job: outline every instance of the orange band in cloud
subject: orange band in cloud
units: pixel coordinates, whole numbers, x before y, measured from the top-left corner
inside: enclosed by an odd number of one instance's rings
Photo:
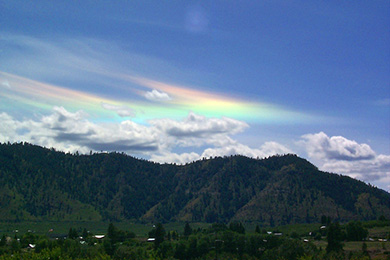
[[[310,117],[301,113],[284,109],[274,105],[257,102],[250,102],[243,100],[233,98],[225,95],[203,91],[187,87],[169,84],[145,78],[125,75],[116,76],[116,79],[120,78],[121,80],[135,84],[147,89],[161,91],[169,95],[172,98],[164,102],[153,102],[143,97],[147,91],[134,91],[138,96],[130,96],[126,95],[126,100],[123,99],[123,95],[117,98],[113,97],[109,98],[92,94],[88,92],[79,91],[33,80],[0,71],[0,86],[3,90],[2,95],[12,100],[16,100],[15,106],[20,105],[30,106],[42,109],[50,109],[54,106],[62,106],[68,109],[85,111],[97,119],[108,120],[119,120],[113,111],[105,109],[102,104],[109,104],[117,106],[126,107],[135,111],[136,121],[145,122],[148,120],[158,118],[170,118],[177,119],[185,116],[191,111],[209,117],[229,117],[250,122],[294,122],[305,121]]]

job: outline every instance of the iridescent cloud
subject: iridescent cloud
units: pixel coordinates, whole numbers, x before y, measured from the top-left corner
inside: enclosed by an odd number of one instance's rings
[[[174,107],[179,111],[190,111],[207,116],[216,117],[224,116],[247,121],[248,122],[258,122],[271,123],[269,122],[297,123],[315,119],[314,117],[300,112],[285,109],[278,106],[266,103],[243,100],[219,93],[215,93],[203,91],[188,87],[165,83],[145,78],[125,75],[119,76],[123,79],[149,89],[161,91],[168,94],[171,99],[169,104]]]
[[[36,81],[0,71],[2,97],[14,106],[29,107],[38,111],[51,110],[53,106],[61,105],[73,111],[82,110],[86,112],[95,120],[120,120],[120,117],[127,116],[135,117],[135,121],[147,123],[149,120],[167,117],[177,119],[185,117],[190,111],[209,117],[228,117],[248,122],[263,123],[297,123],[312,120],[311,116],[301,113],[284,109],[275,105],[264,103],[243,100],[218,93],[203,91],[188,87],[169,84],[145,78],[123,75],[115,76],[123,81],[138,85],[138,90],[134,87],[133,96],[126,95],[115,97],[98,96],[90,93]],[[160,98],[150,98],[154,90]],[[133,113],[123,113],[124,109]],[[139,87],[146,89],[139,91]],[[3,106],[8,103],[4,101]],[[160,97],[169,97],[164,99]]]

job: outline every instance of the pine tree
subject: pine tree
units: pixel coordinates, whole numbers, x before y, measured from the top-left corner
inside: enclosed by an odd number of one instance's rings
[[[86,228],[84,228],[82,235],[82,236],[85,240],[88,236],[88,232]]]
[[[261,233],[259,225],[257,225],[256,224],[255,233],[260,234]]]
[[[328,244],[326,250],[328,253],[332,251],[341,251],[343,250],[342,237],[342,233],[341,228],[338,222],[334,223],[331,223],[328,228],[328,232],[327,237]]]
[[[0,241],[0,246],[2,246],[6,245],[6,237],[4,233]]]
[[[114,243],[118,242],[118,232],[117,228],[112,224],[114,223],[110,223],[108,227],[107,236],[111,241],[112,244],[116,244]]]
[[[162,224],[160,223],[159,222],[156,226],[155,237],[155,247],[158,248],[160,244],[164,241],[165,234],[165,230]]]
[[[192,233],[192,229],[187,221],[184,228],[184,236],[187,237],[191,235]]]
[[[76,239],[78,237],[78,233],[76,229],[70,228],[68,234],[68,238],[72,239]]]

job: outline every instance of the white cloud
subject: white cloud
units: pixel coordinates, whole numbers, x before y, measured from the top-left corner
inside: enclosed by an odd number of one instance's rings
[[[183,164],[194,161],[199,160],[200,158],[199,154],[195,153],[196,152],[178,154],[169,152],[165,152],[161,154],[153,154],[150,159],[150,160],[161,163],[174,163]]]
[[[316,160],[320,163],[319,168],[322,170],[347,175],[351,177],[366,181],[372,182],[370,181],[388,180],[390,176],[390,156],[381,154],[377,155],[368,144],[360,144],[355,141],[339,136],[328,137],[325,133],[321,132],[320,133],[303,135],[301,142],[305,147],[310,158]]]
[[[3,123],[0,128],[1,132],[6,134],[0,134],[0,142],[8,142],[6,141],[14,142],[25,141],[48,147],[54,147],[60,150],[74,152],[77,150],[80,152],[87,152],[90,150],[101,151],[123,151],[131,153],[145,153],[159,150],[159,143],[157,133],[148,127],[140,125],[130,121],[123,121],[119,124],[116,123],[102,124],[93,123],[86,119],[88,115],[81,111],[73,113],[68,111],[62,107],[55,107],[52,114],[42,117],[37,120],[19,121],[4,113],[0,114],[0,118]]]
[[[373,159],[375,156],[375,152],[371,149],[369,145],[365,144],[360,144],[355,141],[347,139],[341,136],[328,137],[325,133],[321,132],[314,134],[309,134],[302,136],[305,145],[309,156],[319,159],[333,160],[331,159],[340,160],[352,160]]]
[[[211,148],[206,148],[201,155],[197,153],[193,152],[189,153],[183,153],[179,154],[170,152],[165,152],[158,154],[153,154],[150,160],[158,162],[165,162],[182,164],[202,159],[203,158],[207,158],[224,156],[237,155],[242,155],[247,156],[253,158],[262,158],[278,154],[284,154],[291,153],[291,150],[282,145],[275,142],[267,142],[263,144],[259,149],[251,148],[238,142],[232,140],[232,142],[230,145]]]
[[[0,142],[12,142],[25,141],[48,147],[54,147],[60,150],[86,152],[90,150],[101,151],[121,151],[142,154],[160,162],[175,162],[182,163],[199,159],[199,155],[195,153],[184,153],[179,155],[173,152],[178,146],[197,147],[203,145],[215,147],[227,146],[241,146],[229,136],[242,131],[249,126],[243,122],[227,118],[208,118],[191,113],[183,120],[162,119],[151,121],[148,127],[129,120],[125,120],[119,123],[94,123],[87,119],[89,115],[82,111],[70,112],[62,107],[54,107],[51,114],[32,120],[17,120],[5,113],[0,113],[0,119],[2,123],[0,127]],[[113,107],[103,104],[106,108],[117,109],[119,107]],[[238,151],[244,150],[241,147]]]
[[[115,112],[121,117],[134,117],[135,115],[135,111],[132,109],[128,107],[124,106],[120,106],[106,103],[102,102],[101,105],[104,109],[110,110]]]
[[[355,178],[367,181],[371,181],[376,180],[383,178],[390,177],[390,155],[379,155],[374,158],[369,160],[353,161],[339,161],[335,160],[327,161],[323,164],[322,168],[323,170],[333,172],[345,174]]]
[[[164,145],[172,147],[180,146],[181,147],[200,147],[205,145],[208,146],[217,146],[232,145],[235,141],[229,136],[236,134],[245,130],[248,126],[245,122],[224,117],[222,118],[210,118],[190,112],[187,117],[182,120],[162,119],[151,120],[149,122],[156,130],[160,132],[160,136],[165,139]]]
[[[241,132],[248,127],[248,124],[242,121],[224,117],[222,118],[209,118],[190,112],[188,116],[182,121],[177,121],[170,119],[163,119],[153,120],[149,122],[163,132],[170,136],[178,138],[204,138],[209,137],[215,135],[224,134],[228,135],[235,134]]]
[[[1,114],[0,112],[0,122],[1,120],[0,129],[0,142],[5,142],[14,140],[17,133],[17,129],[21,129],[20,124],[21,123],[15,122],[14,123],[13,118],[6,113],[2,112]]]
[[[291,153],[291,150],[284,146],[275,142],[265,142],[261,147],[257,149],[255,148],[251,148],[248,146],[238,143],[226,146],[215,148],[209,148],[204,151],[201,157],[205,157],[208,158],[218,156],[240,155],[249,156],[247,157],[257,158],[257,157],[261,158],[278,154],[284,154]]]
[[[171,98],[167,93],[158,91],[158,90],[153,89],[152,91],[149,91],[144,94],[145,98],[149,100],[154,101],[162,102],[171,100]]]
[[[233,139],[229,136],[242,131],[249,126],[243,122],[227,118],[208,118],[191,113],[182,120],[161,119],[152,121],[150,126],[141,125],[129,120],[125,120],[119,123],[95,123],[88,120],[88,114],[81,111],[71,112],[62,107],[54,107],[51,114],[39,118],[35,120],[19,121],[4,112],[0,114],[1,123],[0,128],[0,142],[14,142],[25,141],[48,147],[54,147],[59,150],[86,153],[91,150],[98,151],[123,151],[132,154],[139,154],[158,162],[172,162],[181,164],[207,157],[239,154],[251,157],[263,157],[276,154],[282,154],[292,152],[282,145],[275,142],[266,142],[259,148],[252,148]],[[191,148],[204,146],[202,154],[194,152],[185,152],[180,154],[173,152],[180,146],[185,146]]]

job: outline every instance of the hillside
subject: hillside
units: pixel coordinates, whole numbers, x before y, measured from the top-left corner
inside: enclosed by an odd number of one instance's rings
[[[316,222],[323,214],[342,221],[356,219],[366,220],[378,218],[381,214],[390,219],[390,194],[384,191],[348,177],[322,172],[307,161],[294,155],[275,156],[260,160],[239,156],[203,160],[184,165],[160,164],[134,158],[125,154],[113,153],[105,153],[86,155],[73,155],[24,143],[19,144],[0,144],[0,221],[37,220],[129,220],[150,222],[159,221],[190,221],[209,222],[238,220],[243,221],[257,221],[273,225],[309,222]]]

